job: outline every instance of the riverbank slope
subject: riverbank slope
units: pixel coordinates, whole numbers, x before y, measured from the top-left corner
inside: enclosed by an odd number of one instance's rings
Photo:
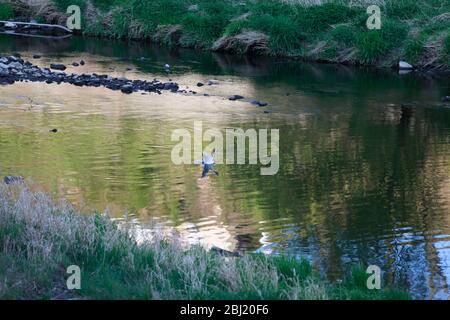
[[[230,52],[241,54],[247,53],[291,57],[325,62],[384,67],[396,66],[400,60],[405,60],[419,69],[450,70],[450,2],[435,0],[403,0],[353,1],[343,0],[321,1],[286,1],[272,0],[250,1],[225,0],[221,1],[197,0],[159,0],[155,1],[107,0],[64,0],[14,1],[4,0],[0,15],[4,19],[18,17],[53,23],[65,23],[67,17],[65,13],[69,5],[79,5],[82,11],[82,33],[86,35],[151,41],[166,45]],[[378,4],[381,9],[381,30],[369,30],[365,24],[369,16],[366,11],[370,4]]]
[[[7,299],[301,299],[410,299],[406,292],[391,289],[369,290],[366,286],[367,275],[362,268],[354,268],[348,278],[338,284],[328,283],[319,277],[308,262],[287,256],[267,256],[260,254],[247,254],[236,258],[227,257],[219,251],[208,251],[198,246],[185,248],[174,238],[164,238],[156,233],[151,240],[136,242],[132,229],[123,224],[120,228],[105,215],[83,215],[66,203],[53,201],[46,193],[31,191],[26,184],[20,183],[6,185],[2,183],[0,189],[0,299]],[[72,265],[79,266],[81,273],[81,290],[67,290],[66,280],[69,276],[66,269]]]

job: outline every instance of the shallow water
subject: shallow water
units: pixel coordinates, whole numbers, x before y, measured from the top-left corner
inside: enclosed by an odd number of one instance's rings
[[[144,232],[151,226],[176,230],[186,241],[218,246],[230,250],[254,250],[267,253],[288,253],[306,257],[332,280],[340,279],[352,263],[375,264],[383,268],[385,281],[407,286],[416,298],[448,299],[450,278],[450,108],[441,105],[440,97],[450,94],[450,79],[424,79],[410,74],[400,76],[391,72],[355,69],[346,67],[271,60],[264,58],[243,58],[184,50],[171,50],[143,44],[72,38],[61,42],[2,36],[0,40],[0,53],[20,52],[24,58],[44,67],[55,61],[68,64],[67,73],[96,73],[136,79],[171,79],[199,94],[124,94],[106,89],[26,82],[0,87],[0,173],[26,176],[45,189],[67,199],[86,212],[107,209],[112,217],[133,222]],[[173,165],[170,159],[172,147],[171,132],[179,127],[193,131],[194,121],[202,121],[204,129],[213,128],[275,128],[280,130],[280,169],[275,176],[260,176],[260,165],[216,165],[221,175],[199,180],[201,169],[194,165]],[[270,103],[267,107],[258,108],[246,101],[228,101],[227,96],[235,94]],[[206,82],[210,79],[218,81],[217,85],[197,87],[196,82]],[[86,66],[71,67],[70,62],[86,60]],[[166,62],[172,66],[170,75],[161,68]],[[42,53],[43,59],[31,59],[34,53]],[[58,133],[49,133],[51,128],[58,128]]]

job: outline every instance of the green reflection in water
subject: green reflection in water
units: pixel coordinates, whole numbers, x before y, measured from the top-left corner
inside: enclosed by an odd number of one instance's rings
[[[38,184],[88,210],[108,208],[114,217],[123,218],[124,211],[144,227],[147,221],[155,221],[158,226],[174,227],[189,241],[201,241],[236,250],[258,250],[271,253],[287,252],[308,257],[332,279],[340,278],[350,262],[382,265],[389,281],[408,285],[417,297],[448,297],[450,220],[450,109],[439,103],[441,97],[450,93],[449,79],[430,79],[409,75],[399,76],[387,71],[378,71],[270,60],[266,58],[236,57],[184,50],[172,50],[141,44],[75,38],[59,42],[0,37],[0,53],[20,52],[28,59],[35,53],[42,53],[44,58],[33,62],[45,66],[51,61],[71,62],[83,58],[88,63],[82,68],[69,68],[68,72],[86,72],[109,73],[139,78],[169,78],[193,89],[199,80],[216,79],[220,84],[194,89],[201,93],[210,93],[210,97],[167,94],[161,96],[135,94],[127,96],[104,89],[25,83],[0,88],[0,174],[19,174],[30,177]],[[203,128],[278,128],[280,132],[280,169],[276,176],[261,176],[258,165],[218,165],[220,176],[200,181],[199,166],[174,166],[170,160],[172,130],[179,128],[192,129],[194,121],[203,121]],[[258,108],[246,102],[230,102],[225,98],[233,93],[271,103],[268,108]],[[173,73],[165,74],[161,66],[166,63],[172,64]],[[49,128],[59,128],[58,134],[48,133]],[[270,108],[274,113],[264,114],[262,110]]]

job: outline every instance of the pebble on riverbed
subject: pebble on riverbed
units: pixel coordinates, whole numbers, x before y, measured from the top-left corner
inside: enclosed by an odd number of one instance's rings
[[[121,87],[121,91],[126,94],[131,94],[133,91],[133,86],[131,85],[127,85],[129,84],[125,85]]]
[[[244,99],[244,97],[239,95],[233,95],[229,97],[228,100],[234,101],[237,100]]]
[[[259,107],[263,107],[268,105],[269,104],[265,102],[261,102],[256,100],[252,100],[251,102],[250,100],[250,103]]]
[[[50,69],[58,70],[63,71],[67,68],[66,67],[64,64],[51,64],[50,67]]]

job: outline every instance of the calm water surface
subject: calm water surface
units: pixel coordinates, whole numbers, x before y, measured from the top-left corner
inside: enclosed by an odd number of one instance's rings
[[[331,280],[341,279],[352,263],[375,264],[383,268],[386,281],[407,286],[416,298],[448,299],[450,279],[450,109],[440,105],[441,96],[450,94],[450,79],[424,79],[410,74],[399,76],[388,71],[358,70],[341,66],[329,66],[270,60],[263,58],[241,58],[184,50],[170,50],[142,44],[76,39],[48,41],[1,36],[0,53],[18,52],[38,65],[47,67],[52,62],[70,63],[84,59],[87,65],[68,68],[67,73],[94,73],[139,79],[170,79],[199,93],[195,95],[172,94],[126,95],[103,88],[82,88],[64,84],[22,83],[0,87],[0,173],[28,176],[40,187],[69,200],[84,211],[107,210],[115,219],[131,221],[144,233],[150,226],[177,231],[186,241],[222,247],[231,250],[254,251],[274,254],[287,253],[306,257]],[[221,176],[199,179],[200,167],[192,165],[174,166],[170,159],[172,130],[179,128],[193,129],[193,121],[203,121],[203,128],[278,128],[280,132],[280,169],[276,176],[261,176],[259,165],[217,165]],[[231,93],[268,102],[268,107],[258,108],[245,101],[230,101],[226,99]],[[217,80],[219,85],[196,87],[197,81],[206,82],[210,79]],[[173,67],[169,75],[161,68],[166,62]],[[36,53],[44,55],[39,61],[30,58]],[[58,128],[58,134],[48,133],[51,128]]]

